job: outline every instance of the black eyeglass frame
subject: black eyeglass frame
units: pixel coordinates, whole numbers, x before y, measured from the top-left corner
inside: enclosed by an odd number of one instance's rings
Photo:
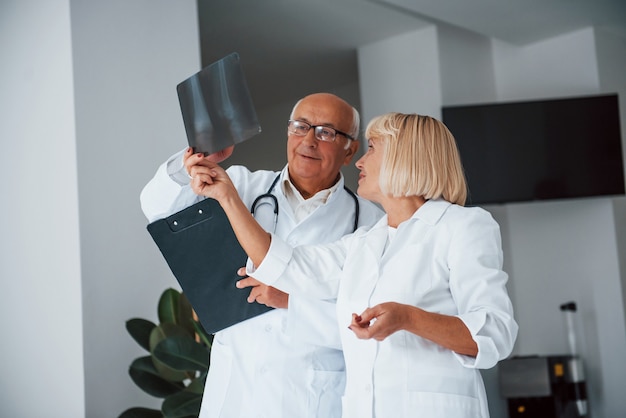
[[[312,128],[314,128],[314,131],[315,137],[319,139],[317,136],[317,132],[318,128],[322,129],[322,128],[334,130],[335,134],[339,134],[344,136],[350,140],[356,140],[354,137],[333,127],[322,125],[313,125],[307,122],[299,120],[290,120],[292,119],[288,120],[288,128],[289,130],[289,125],[293,122],[295,122],[309,126],[308,130],[307,128],[307,133]],[[292,133],[296,136],[298,134]],[[334,142],[334,138],[333,141],[331,142]]]

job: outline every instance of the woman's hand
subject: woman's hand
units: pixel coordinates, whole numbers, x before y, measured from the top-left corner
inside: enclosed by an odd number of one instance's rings
[[[203,153],[194,153],[192,147],[188,147],[183,157],[183,161],[189,173],[189,167],[187,162],[191,156],[197,156],[204,160],[208,162],[219,163],[231,156],[234,150],[234,145],[231,146],[217,152],[205,156]],[[191,161],[191,164],[197,164],[197,159]]]
[[[202,153],[194,153],[190,147],[183,156],[183,162],[190,178],[190,186],[195,193],[199,195],[216,199],[225,212],[238,240],[249,257],[255,265],[260,265],[269,249],[271,237],[256,221],[251,214],[249,209],[243,202],[229,176],[216,162],[232,152],[231,146],[221,152],[215,153],[205,157]]]
[[[460,318],[455,316],[429,312],[414,306],[391,302],[386,302],[367,309],[360,315],[353,314],[351,323],[349,327],[359,339],[374,339],[380,342],[398,330],[404,330],[434,342],[459,354],[476,357],[478,353],[478,347],[469,330]]]
[[[234,145],[231,146],[224,149],[209,155],[206,158],[213,162],[218,163],[219,163],[231,156],[234,150]]]
[[[400,330],[405,328],[405,323],[409,320],[410,316],[408,311],[410,306],[401,304],[394,302],[386,302],[367,309],[360,315],[352,313],[352,321],[349,327],[359,339],[374,339],[378,341],[382,341],[390,335]]]
[[[213,198],[221,202],[228,197],[238,196],[237,191],[225,171],[213,160],[218,160],[222,157],[217,156],[222,152],[209,155],[205,157],[202,153],[193,154],[190,147],[184,155],[184,163],[190,178],[190,185],[192,189],[196,194]]]

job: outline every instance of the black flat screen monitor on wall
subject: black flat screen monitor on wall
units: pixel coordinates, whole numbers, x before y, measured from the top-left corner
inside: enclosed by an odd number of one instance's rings
[[[618,99],[616,94],[574,98],[442,107],[442,119],[457,141],[466,175],[469,189],[467,205],[476,205],[600,196],[621,195],[625,194],[623,160]]]

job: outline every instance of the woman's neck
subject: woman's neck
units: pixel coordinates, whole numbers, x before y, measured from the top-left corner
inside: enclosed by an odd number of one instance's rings
[[[403,222],[411,218],[412,216],[427,200],[420,196],[410,196],[408,197],[387,197],[381,204],[387,214],[389,226],[396,228]]]

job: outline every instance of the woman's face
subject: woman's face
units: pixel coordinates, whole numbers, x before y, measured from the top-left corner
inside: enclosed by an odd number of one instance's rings
[[[360,171],[357,193],[364,198],[376,202],[380,202],[382,195],[380,187],[380,170],[382,162],[383,152],[383,142],[373,137],[368,140],[368,147],[365,153],[355,164]]]

